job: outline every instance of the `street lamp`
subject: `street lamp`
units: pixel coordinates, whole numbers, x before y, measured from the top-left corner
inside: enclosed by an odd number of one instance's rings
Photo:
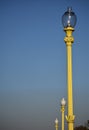
[[[66,11],[62,17],[62,23],[64,27],[65,28],[70,27],[74,28],[76,24],[77,18],[74,12],[73,12],[71,7],[68,7],[67,11]]]
[[[73,39],[72,33],[74,30],[74,26],[75,28],[77,18],[75,14],[72,10],[73,9],[69,7],[65,13],[63,14],[62,18],[62,22],[64,29],[64,30],[66,34],[66,38],[65,36],[64,40],[66,44],[67,52],[67,91],[68,95],[67,93],[68,99],[67,98],[68,102],[67,100],[68,104],[68,116],[67,114],[66,119],[68,123],[68,130],[73,130],[74,120],[75,116],[73,114],[73,100],[72,85],[72,44],[74,41],[74,37]]]
[[[56,117],[55,124],[55,129],[58,130],[58,119]]]
[[[64,130],[64,115],[66,102],[64,98],[62,98],[61,102],[61,106],[62,118],[62,130]]]

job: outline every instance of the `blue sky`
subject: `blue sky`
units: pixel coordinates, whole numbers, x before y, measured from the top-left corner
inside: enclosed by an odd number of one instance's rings
[[[0,0],[0,129],[3,130],[17,130],[21,129],[26,130],[50,130],[48,129],[54,130],[54,121],[57,116],[59,120],[59,127],[61,130],[61,121],[60,102],[63,97],[67,100],[66,72],[66,46],[64,42],[65,33],[61,22],[61,18],[68,6],[71,6],[77,16],[77,23],[73,35],[75,40],[73,46],[73,85],[74,107],[74,113],[76,116],[75,121],[75,125],[84,125],[89,118],[89,56],[89,29],[88,25],[89,19],[89,12],[88,14],[89,6],[89,0],[76,0],[78,1],[72,0],[36,0]],[[67,106],[65,112],[67,115]]]

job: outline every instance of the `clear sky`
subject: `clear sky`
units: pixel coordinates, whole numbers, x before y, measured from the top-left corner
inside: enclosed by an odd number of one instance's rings
[[[75,121],[75,125],[84,125],[89,118],[89,24],[89,0],[0,0],[0,130],[54,130],[54,121],[57,117],[59,120],[59,129],[61,129],[61,121],[60,102],[63,97],[67,100],[66,72],[66,46],[64,42],[65,33],[61,22],[61,18],[68,6],[71,6],[73,10],[77,16],[77,23],[73,35],[75,39],[73,46],[73,85],[74,107],[74,113],[76,116]]]

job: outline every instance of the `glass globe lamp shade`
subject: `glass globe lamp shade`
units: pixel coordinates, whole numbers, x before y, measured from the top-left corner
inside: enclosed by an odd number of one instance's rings
[[[67,11],[63,14],[62,19],[62,23],[64,28],[70,27],[74,28],[76,24],[77,18],[74,12],[73,12],[71,7],[68,7]]]
[[[64,98],[62,98],[61,102],[61,106],[65,106],[66,104],[66,102]]]
[[[58,124],[58,119],[56,117],[55,124]]]

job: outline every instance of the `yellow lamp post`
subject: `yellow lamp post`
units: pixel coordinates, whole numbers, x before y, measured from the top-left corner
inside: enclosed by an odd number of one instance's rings
[[[64,14],[62,17],[62,21],[64,28],[65,33],[66,31],[66,38],[65,36],[64,40],[66,44],[67,52],[67,97],[68,95],[67,99],[68,101],[67,100],[68,104],[68,116],[67,114],[66,119],[68,123],[68,130],[73,130],[74,120],[75,116],[73,114],[73,97],[72,82],[72,44],[74,41],[74,37],[73,39],[72,32],[74,31],[74,27],[76,23],[76,16],[74,12],[73,13],[72,8],[68,8],[68,9]]]
[[[55,124],[55,130],[58,130],[58,119],[56,117]]]
[[[64,98],[62,98],[61,102],[61,106],[62,118],[62,130],[64,130],[64,115],[66,102]]]

